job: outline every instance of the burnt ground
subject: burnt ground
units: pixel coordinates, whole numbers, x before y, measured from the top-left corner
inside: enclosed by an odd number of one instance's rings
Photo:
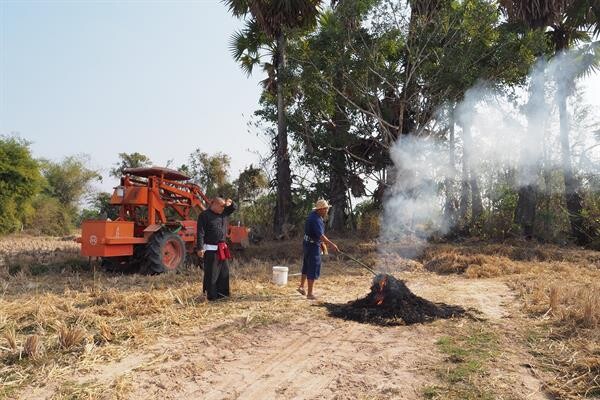
[[[415,295],[406,285],[404,281],[396,279],[392,274],[378,274],[373,280],[370,292],[364,297],[344,304],[324,303],[331,316],[358,322],[369,323],[385,326],[404,325],[429,322],[438,319],[458,318],[465,315],[465,309],[459,306],[450,305],[443,303],[435,303]]]

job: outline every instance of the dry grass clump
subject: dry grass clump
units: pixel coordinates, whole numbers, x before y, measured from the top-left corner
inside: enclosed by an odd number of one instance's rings
[[[481,257],[477,256],[474,257],[470,256],[464,256],[454,251],[449,251],[435,256],[424,263],[424,267],[429,271],[441,274],[460,274],[465,272],[470,265],[482,265],[483,261]]]
[[[488,278],[524,272],[525,266],[521,264],[504,257],[483,255],[479,254],[463,254],[458,250],[447,248],[442,251],[438,250],[424,256],[425,261],[424,264],[425,269],[440,274],[463,274],[470,278]]]
[[[405,272],[420,272],[424,270],[423,264],[417,261],[402,257],[400,255],[393,253],[386,254],[381,254],[377,256],[372,260],[368,257],[362,260],[367,262],[367,264],[374,265],[376,270],[389,273],[402,271]]]
[[[490,257],[488,256],[482,265],[472,264],[465,270],[464,274],[469,278],[489,278],[507,275],[518,274],[524,272],[528,267],[521,263],[514,262],[507,258],[503,257]]]
[[[419,258],[424,264],[428,261],[445,254],[449,252],[468,257],[491,256],[504,258],[517,262],[566,262],[579,265],[584,265],[591,268],[600,269],[600,252],[588,250],[584,250],[576,247],[563,247],[555,245],[542,244],[535,242],[514,241],[502,243],[468,242],[460,245],[438,244],[430,245],[425,248]]]
[[[576,247],[568,247],[549,244],[543,244],[536,242],[514,240],[501,243],[491,243],[480,242],[468,243],[464,245],[452,247],[463,254],[476,254],[498,256],[506,257],[514,261],[545,262],[568,262],[600,268],[600,253],[596,251],[586,250]]]
[[[521,295],[525,304],[525,310],[536,318],[537,331],[530,343],[533,353],[539,356],[540,362],[545,369],[554,373],[555,379],[546,383],[557,398],[574,399],[589,396],[600,396],[600,271],[589,268],[585,265],[576,266],[571,263],[552,262],[539,264],[536,272],[514,277],[511,282]]]
[[[526,309],[533,314],[547,316],[551,316],[555,323],[572,328],[593,328],[600,327],[600,286],[598,282],[592,284],[568,281],[546,281],[542,279],[522,283],[521,293],[527,298]]]
[[[23,349],[23,353],[33,360],[36,360],[42,357],[44,353],[44,347],[41,338],[37,335],[32,335],[27,337]]]
[[[111,342],[114,338],[114,333],[112,328],[105,322],[100,322],[98,327],[98,331],[99,339],[104,342]]]
[[[16,332],[14,326],[6,327],[3,333],[2,336],[6,341],[10,350],[14,351],[17,351],[18,347],[17,345],[17,341]]]
[[[86,330],[78,326],[63,326],[58,326],[58,341],[59,347],[63,349],[68,350],[74,347],[81,345],[86,336]]]

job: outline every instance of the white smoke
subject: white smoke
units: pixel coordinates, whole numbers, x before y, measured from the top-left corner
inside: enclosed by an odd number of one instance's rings
[[[462,161],[467,155],[469,171],[480,180],[481,188],[490,189],[491,183],[500,174],[505,174],[513,177],[515,187],[539,184],[540,171],[560,168],[561,162],[557,101],[571,95],[573,90],[570,85],[586,66],[579,50],[555,56],[550,62],[538,61],[528,76],[528,89],[516,96],[510,96],[483,83],[477,85],[466,92],[463,100],[453,108],[456,137],[456,165],[450,165],[447,134],[440,138],[433,135],[409,135],[401,137],[390,151],[396,178],[386,197],[381,224],[380,239],[384,251],[389,251],[384,244],[392,245],[407,239],[412,243],[413,254],[402,254],[414,257],[432,235],[447,233],[453,224],[444,213],[445,183],[451,182],[457,196],[460,189]],[[588,143],[594,142],[592,129],[574,123],[570,118],[570,136]],[[600,153],[586,154],[586,162],[578,165],[579,172],[592,172],[600,162]],[[438,115],[447,117],[449,113],[440,111]],[[448,125],[447,120],[436,125]]]

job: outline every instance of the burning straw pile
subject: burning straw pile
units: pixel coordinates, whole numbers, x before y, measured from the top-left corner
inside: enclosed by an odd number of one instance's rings
[[[430,321],[435,319],[456,317],[465,314],[465,310],[458,306],[453,306],[440,303],[434,303],[413,294],[403,282],[388,274],[379,274],[374,277],[370,292],[367,296],[345,304],[336,304],[326,303],[325,305],[331,316],[361,322],[371,323],[384,326],[405,325]]]

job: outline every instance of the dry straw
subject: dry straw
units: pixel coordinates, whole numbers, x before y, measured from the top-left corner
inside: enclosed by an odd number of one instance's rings
[[[44,352],[44,348],[41,339],[38,335],[31,335],[27,337],[24,345],[23,352],[26,356],[34,360],[40,359]]]
[[[2,335],[8,343],[8,347],[13,351],[17,351],[18,347],[17,345],[17,341],[16,332],[14,326],[10,326],[6,328],[5,329]]]
[[[60,348],[67,350],[79,345],[82,343],[86,335],[86,331],[82,328],[77,326],[73,326],[69,327],[65,326],[60,326],[58,329],[58,343]]]

